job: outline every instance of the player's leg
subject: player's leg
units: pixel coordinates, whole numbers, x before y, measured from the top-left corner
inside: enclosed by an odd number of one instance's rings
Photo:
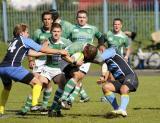
[[[29,94],[29,95],[26,100],[24,106],[22,106],[22,108],[20,112],[17,113],[20,114],[25,114],[29,111],[32,106],[32,94]],[[40,74],[38,72],[34,72],[36,73],[33,73],[36,78],[39,78]]]
[[[103,64],[102,71],[102,75],[104,76],[104,80],[107,81],[115,81],[114,77],[113,76],[108,70],[108,67],[107,69],[104,67],[107,67],[106,64]],[[101,102],[108,102],[108,101],[105,96],[102,96],[101,98]]]
[[[77,83],[74,89],[73,88],[73,93],[72,91],[67,100],[71,102],[72,104],[79,93],[81,85],[81,83]]]
[[[33,106],[37,104],[38,102],[38,101],[42,87],[42,85],[40,81],[36,78],[35,79],[34,75],[24,68],[20,66],[21,67],[7,67],[7,70],[6,71],[8,76],[13,79],[13,80],[18,81],[23,83],[32,85],[33,89],[32,90],[32,104]]]
[[[81,83],[80,92],[79,90],[80,98],[80,102],[88,102],[89,101],[89,97],[83,87]]]
[[[1,77],[3,84],[4,87],[0,96],[0,116],[2,116],[4,114],[5,106],[7,102],[9,95],[12,85],[12,83],[11,79],[10,79],[6,76],[1,76]]]
[[[51,96],[52,90],[52,85],[50,81],[49,83],[44,85],[43,95],[42,108],[43,109],[47,109],[49,100]]]
[[[45,89],[44,92],[42,106],[40,110],[41,112],[41,114],[46,114],[48,110],[48,102],[50,98],[52,90],[52,83],[51,85],[50,81],[58,75],[62,73],[61,69],[60,68],[56,68],[45,66],[44,67],[40,75],[42,76],[39,78],[41,82],[45,83],[46,86],[43,88]],[[47,83],[47,79],[49,82],[49,83]]]
[[[89,98],[85,90],[84,89],[83,87],[82,89],[82,83],[80,82],[79,81],[71,94],[70,94],[68,98],[70,99],[67,99],[71,101],[72,104],[73,102],[78,95],[79,93],[80,95],[80,102],[84,102],[89,101]],[[80,76],[81,78],[80,79],[81,81],[88,72],[90,67],[90,63],[85,63],[83,64],[79,67],[80,73],[81,74]]]
[[[80,102],[88,102],[89,101],[89,97],[83,87],[81,83],[80,88],[80,92],[79,90],[80,98]],[[88,72],[91,64],[91,63],[85,63],[79,67],[80,71],[84,74],[83,79],[84,77]]]
[[[64,74],[60,74],[56,76],[53,78],[53,80],[57,85],[58,83],[58,88],[55,93],[54,97],[53,102],[49,110],[48,115],[49,117],[53,117],[56,116],[57,117],[62,116],[61,113],[61,105],[59,101],[59,100],[61,97],[63,93],[63,91],[66,81],[65,75]]]
[[[126,110],[129,103],[129,92],[133,92],[136,91],[136,90],[138,86],[138,79],[136,75],[134,74],[130,74],[128,75],[127,75],[125,79],[123,84],[120,89],[121,97],[121,103],[117,112],[117,114],[119,114],[123,116],[124,117],[128,116],[127,115],[127,114]]]
[[[102,86],[102,89],[105,97],[112,106],[114,110],[117,110],[119,106],[118,105],[115,94],[113,93],[117,90],[119,90],[120,86],[122,85],[117,82],[114,82],[110,83],[112,82],[108,82],[106,84],[105,82]]]
[[[73,66],[69,65],[64,69],[65,77],[69,79],[66,80],[68,80],[65,85],[63,95],[62,93],[61,102],[63,100],[67,100],[67,99],[73,90],[76,86],[77,82],[81,79],[82,75],[81,72],[80,72],[78,67],[77,66]]]

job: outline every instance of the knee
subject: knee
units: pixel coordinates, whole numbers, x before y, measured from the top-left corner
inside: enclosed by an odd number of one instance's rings
[[[40,80],[35,77],[34,77],[29,84],[32,85],[38,84],[42,85],[42,82],[41,84]]]
[[[112,90],[110,85],[108,84],[106,84],[102,86],[102,89],[104,93],[110,92]]]
[[[85,75],[85,74],[80,71],[75,72],[73,74],[73,78],[77,80],[77,82],[83,79]]]
[[[122,87],[120,89],[120,93],[122,94],[126,94],[130,91],[129,90],[128,86],[124,85],[122,85]]]

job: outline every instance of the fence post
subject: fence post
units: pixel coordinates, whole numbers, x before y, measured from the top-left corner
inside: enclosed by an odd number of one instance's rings
[[[8,39],[8,32],[7,19],[7,5],[6,0],[4,0],[2,1],[3,11],[3,23],[4,37],[5,43],[7,43]]]
[[[52,9],[58,10],[57,9],[57,7],[56,0],[52,0]]]
[[[158,0],[154,0],[154,8],[155,22],[155,31],[158,31],[159,29],[159,4]]]
[[[108,0],[103,0],[103,31],[105,34],[108,30]]]

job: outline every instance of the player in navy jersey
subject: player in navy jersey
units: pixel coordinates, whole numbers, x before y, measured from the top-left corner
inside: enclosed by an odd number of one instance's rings
[[[114,48],[110,48],[106,49],[104,45],[100,45],[99,48],[100,52],[102,52],[101,57],[98,61],[103,61],[107,64],[108,70],[113,76],[111,80],[105,80],[105,76],[101,76],[99,80],[97,82],[98,84],[102,84],[102,89],[105,96],[105,97],[112,106],[114,110],[110,113],[116,115],[121,115],[124,117],[128,116],[127,115],[126,109],[129,102],[129,92],[135,92],[138,86],[138,80],[137,76],[133,70],[132,70],[128,64],[121,56],[117,54]],[[114,93],[119,93],[121,96],[121,102],[119,106],[118,104],[116,98]]]
[[[40,94],[42,88],[42,84],[37,78],[36,79],[32,73],[31,73],[26,69],[21,66],[21,63],[23,59],[26,55],[34,56],[47,55],[44,53],[51,54],[60,54],[65,56],[68,54],[65,50],[61,50],[51,49],[47,47],[43,46],[41,46],[33,41],[33,40],[29,38],[28,27],[26,24],[17,24],[14,29],[13,33],[14,37],[11,43],[10,44],[6,54],[3,60],[0,64],[0,75],[4,87],[0,96],[0,115],[1,117],[4,113],[4,108],[8,98],[12,85],[12,80],[31,85],[33,87],[32,94],[33,99],[32,100],[32,106],[33,106],[37,105]]]

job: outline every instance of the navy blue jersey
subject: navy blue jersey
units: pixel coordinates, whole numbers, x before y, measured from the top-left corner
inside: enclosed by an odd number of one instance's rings
[[[108,70],[111,72],[115,79],[120,79],[120,78],[130,74],[134,74],[134,72],[130,67],[126,61],[119,55],[117,54],[114,48],[108,48],[110,49],[106,49],[101,56],[102,56],[103,60],[104,60],[108,67]]]
[[[16,67],[21,66],[21,63],[23,59],[26,55],[28,53],[29,49],[32,49],[36,51],[40,51],[41,47],[39,44],[35,43],[32,39],[23,37],[24,36],[21,36],[14,38],[12,42],[10,44],[7,50],[7,52],[3,60],[0,65],[1,66],[8,67],[6,66],[11,66]]]

